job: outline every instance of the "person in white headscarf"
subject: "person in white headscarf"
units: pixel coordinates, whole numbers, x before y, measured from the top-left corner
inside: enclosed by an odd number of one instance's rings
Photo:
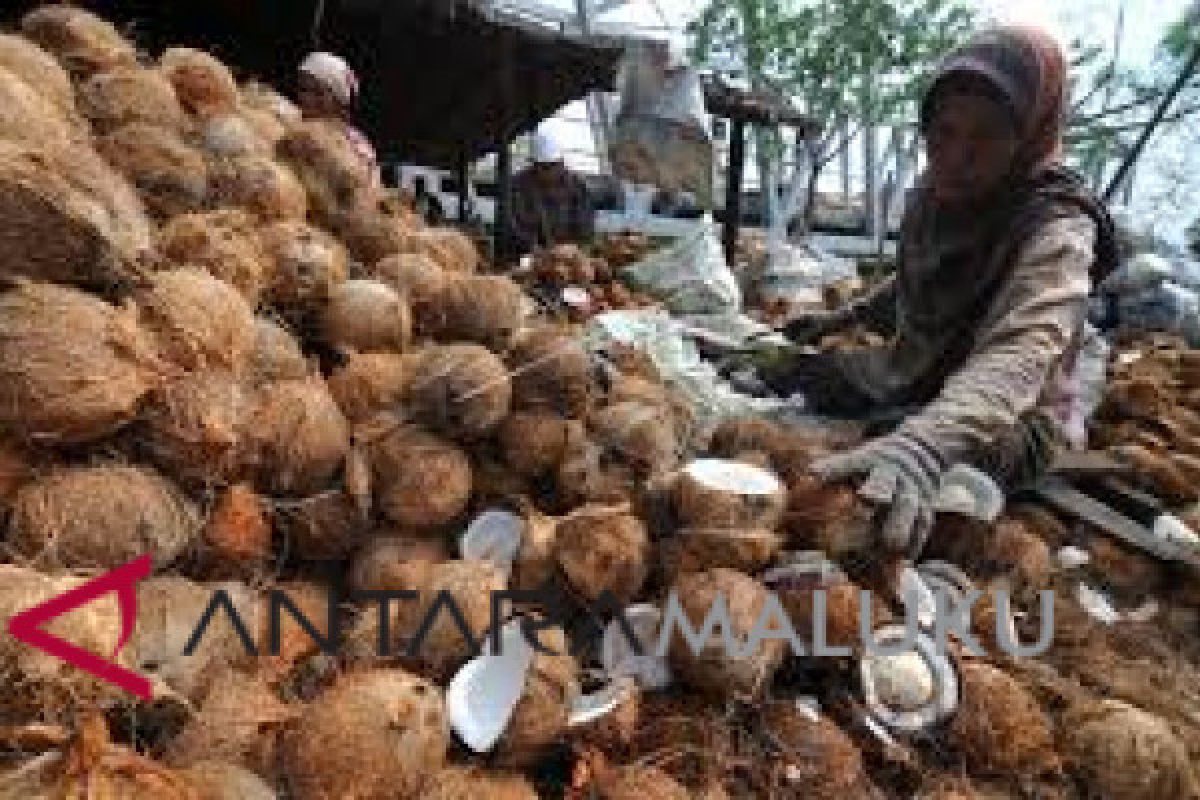
[[[306,119],[324,119],[337,121],[354,150],[359,154],[373,181],[379,183],[379,170],[375,150],[367,137],[351,123],[359,95],[359,81],[354,71],[342,57],[326,52],[314,52],[306,56],[299,66],[297,103]]]
[[[513,191],[512,231],[518,247],[524,252],[565,243],[583,244],[591,240],[594,234],[594,212],[584,180],[567,168],[561,141],[553,127],[544,124],[535,134],[532,145],[532,164],[514,178]]]

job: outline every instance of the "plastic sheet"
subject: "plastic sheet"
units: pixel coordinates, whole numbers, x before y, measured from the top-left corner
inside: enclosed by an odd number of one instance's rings
[[[706,215],[689,234],[680,238],[671,246],[651,253],[648,257],[624,270],[625,278],[638,289],[656,295],[670,311],[681,314],[728,314],[737,312],[741,305],[741,292],[735,277],[727,266],[714,221]]]

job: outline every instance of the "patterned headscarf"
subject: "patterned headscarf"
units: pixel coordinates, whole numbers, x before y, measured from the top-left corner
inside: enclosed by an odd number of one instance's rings
[[[343,108],[351,108],[357,98],[359,91],[359,84],[357,76],[344,59],[336,55],[325,52],[314,52],[305,57],[299,67],[299,71],[312,77],[328,90]]]

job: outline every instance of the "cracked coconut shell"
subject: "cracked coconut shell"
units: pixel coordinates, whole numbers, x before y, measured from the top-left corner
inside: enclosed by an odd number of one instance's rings
[[[533,766],[544,757],[553,746],[565,738],[571,706],[579,691],[577,676],[578,665],[569,651],[570,645],[564,632],[558,627],[538,631],[538,640],[544,648],[553,651],[556,655],[538,652],[534,653],[523,691],[506,730],[496,746],[496,755],[499,762],[508,767],[519,768]]]
[[[701,460],[687,465],[680,473],[676,489],[676,509],[682,522],[689,527],[726,528],[741,528],[773,530],[779,526],[788,501],[788,493],[783,484],[772,472],[736,462]]]

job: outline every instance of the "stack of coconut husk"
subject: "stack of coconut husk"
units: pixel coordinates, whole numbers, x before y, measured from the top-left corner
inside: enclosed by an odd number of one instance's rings
[[[105,22],[76,7],[48,6],[26,16],[19,33],[0,37],[0,163],[0,500],[7,531],[0,609],[3,621],[104,571],[150,555],[154,574],[139,583],[137,626],[126,644],[118,599],[110,594],[49,624],[51,633],[150,677],[156,697],[148,703],[8,637],[0,645],[5,681],[0,706],[0,797],[381,799],[385,798],[1110,797],[1122,800],[1196,796],[1191,764],[1200,754],[1190,611],[1200,604],[1195,592],[1164,593],[1172,625],[1100,626],[1082,614],[1052,554],[1080,535],[1034,509],[1019,509],[993,526],[943,518],[933,545],[981,585],[1013,588],[1022,628],[1036,620],[1035,589],[1059,587],[1060,640],[1040,659],[960,658],[961,711],[919,738],[887,742],[862,723],[851,655],[822,662],[793,657],[777,639],[744,658],[671,641],[667,660],[675,683],[655,690],[624,682],[605,714],[580,716],[580,693],[612,679],[579,618],[599,599],[662,604],[672,590],[695,625],[718,596],[726,599],[735,638],[745,638],[771,598],[764,575],[791,551],[820,550],[843,567],[812,584],[785,584],[778,596],[799,630],[814,617],[813,585],[828,590],[830,645],[855,643],[858,587],[877,591],[871,621],[882,624],[903,612],[890,590],[896,565],[880,557],[869,513],[849,487],[821,487],[807,470],[813,458],[854,443],[831,432],[798,433],[755,419],[733,420],[701,438],[684,405],[637,353],[613,352],[600,370],[568,330],[530,314],[532,302],[512,280],[492,274],[464,235],[421,225],[411,211],[377,188],[337,125],[303,120],[287,100],[260,84],[238,84],[230,70],[202,51],[174,48],[151,60]],[[491,594],[508,588],[553,590],[571,613],[540,634],[554,652],[532,654],[498,739],[476,748],[472,716],[487,712],[449,692],[477,655],[447,612],[437,617],[418,652],[405,652],[438,592],[447,591],[477,642],[492,628]],[[1132,587],[1171,579],[1159,564],[1096,542],[1090,568]],[[461,535],[485,512],[500,512],[512,547],[506,557],[460,557]],[[348,591],[421,591],[421,603],[359,602]],[[280,590],[314,630],[271,612],[270,590]],[[190,656],[189,640],[215,595],[226,600]],[[333,614],[345,635],[334,653],[320,652]],[[980,613],[976,629],[995,631],[996,617]],[[816,698],[820,711],[796,704],[799,694]]]
[[[630,289],[620,277],[621,268],[635,262],[649,252],[650,244],[644,238],[626,234],[602,237],[596,248],[596,255],[590,255],[578,246],[571,244],[559,245],[535,252],[529,269],[518,276],[523,286],[551,299],[554,305],[565,304],[567,321],[581,322],[606,311],[660,308],[661,304],[651,295]]]

